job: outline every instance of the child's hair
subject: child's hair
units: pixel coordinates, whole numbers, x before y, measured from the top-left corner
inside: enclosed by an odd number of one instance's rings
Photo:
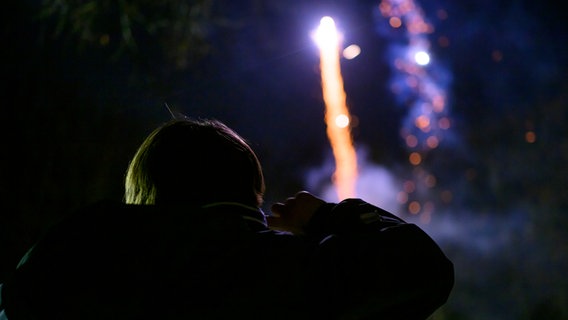
[[[135,204],[193,204],[200,205],[216,202],[237,202],[252,206],[261,206],[265,187],[261,165],[255,153],[242,137],[218,120],[198,120],[186,118],[172,120],[154,130],[145,140],[139,148],[130,163],[126,174],[124,199],[126,203]]]

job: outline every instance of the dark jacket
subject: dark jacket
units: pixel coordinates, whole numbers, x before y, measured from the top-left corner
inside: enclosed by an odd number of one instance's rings
[[[406,223],[394,215],[358,199],[349,199],[337,204],[325,204],[313,217],[304,236],[270,230],[261,211],[235,204],[218,204],[205,208],[181,208],[127,205],[113,202],[102,202],[79,211],[53,228],[29,251],[2,290],[1,303],[9,320],[32,319],[255,319],[424,319],[446,302],[454,281],[453,266],[435,242],[415,225]]]

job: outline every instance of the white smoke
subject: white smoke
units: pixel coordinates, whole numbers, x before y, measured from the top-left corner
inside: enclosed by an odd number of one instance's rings
[[[356,184],[356,197],[360,198],[372,204],[380,207],[394,214],[398,214],[400,210],[400,205],[397,201],[397,195],[400,190],[401,185],[400,180],[385,167],[371,162],[368,158],[368,150],[364,147],[357,148],[358,168],[358,178]],[[337,202],[344,199],[338,199],[336,188],[332,182],[332,177],[335,167],[333,158],[330,154],[320,167],[309,169],[306,176],[306,185],[308,190],[312,190],[325,200],[329,202]]]

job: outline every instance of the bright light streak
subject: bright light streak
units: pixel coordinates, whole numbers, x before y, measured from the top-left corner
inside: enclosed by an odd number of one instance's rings
[[[323,97],[326,107],[325,119],[327,130],[327,135],[330,142],[335,160],[335,170],[333,178],[339,200],[347,198],[355,197],[355,188],[357,177],[357,159],[355,150],[353,145],[349,123],[350,123],[350,117],[346,102],[346,95],[344,88],[340,67],[340,36],[335,27],[335,23],[331,17],[323,17],[320,21],[320,25],[315,34],[314,38],[320,50],[320,67]]]

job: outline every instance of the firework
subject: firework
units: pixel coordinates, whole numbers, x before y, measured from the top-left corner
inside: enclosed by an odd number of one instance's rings
[[[335,161],[335,171],[333,175],[333,180],[339,200],[356,196],[355,188],[357,177],[357,159],[351,135],[351,117],[346,102],[346,97],[340,67],[340,36],[336,29],[334,20],[329,17],[323,17],[314,37],[320,51],[320,68],[323,99],[326,107],[325,118],[327,135],[332,149]]]

